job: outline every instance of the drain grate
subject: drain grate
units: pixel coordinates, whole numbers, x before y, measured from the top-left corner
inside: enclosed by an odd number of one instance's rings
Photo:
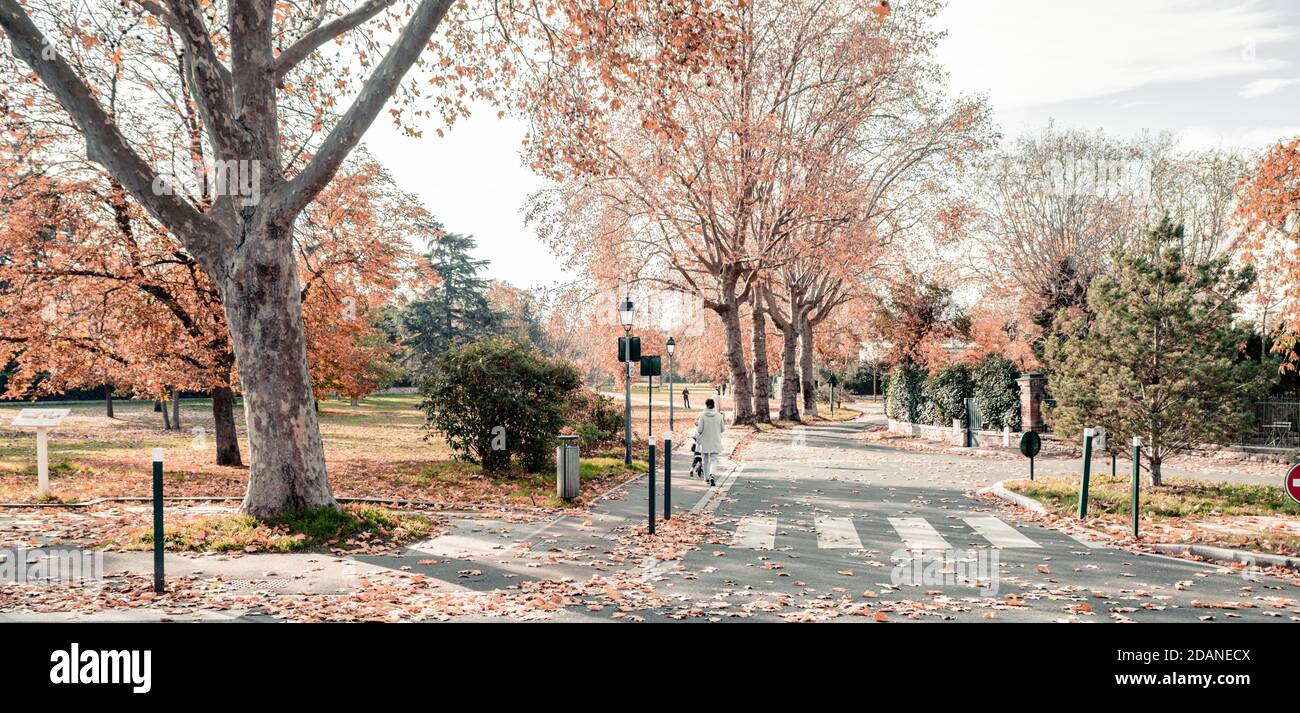
[[[225,582],[226,586],[231,589],[243,591],[256,591],[271,590],[282,591],[288,589],[289,585],[289,581],[284,579],[230,579]]]

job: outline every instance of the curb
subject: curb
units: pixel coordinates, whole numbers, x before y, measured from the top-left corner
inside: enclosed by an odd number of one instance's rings
[[[1005,481],[998,481],[991,486],[976,490],[977,494],[990,494],[1000,499],[1037,513],[1046,514],[1047,510],[1041,503],[1031,498],[1010,491],[1004,487]]]
[[[1191,555],[1218,562],[1234,564],[1240,563],[1250,566],[1273,566],[1300,570],[1300,558],[1262,553],[1255,553],[1250,551],[1198,544],[1152,543],[1147,545],[1162,553],[1176,555]]]

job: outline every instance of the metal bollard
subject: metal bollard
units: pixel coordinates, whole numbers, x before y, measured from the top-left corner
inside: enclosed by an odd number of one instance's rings
[[[648,448],[648,512],[649,516],[648,525],[648,530],[650,534],[655,534],[656,528],[656,521],[655,502],[656,498],[655,487],[656,453],[655,444],[651,442]]]
[[[164,590],[164,557],[163,492],[163,448],[154,448],[152,452],[153,460],[152,482],[153,488],[153,527],[154,561],[154,591],[161,594]]]
[[[664,519],[667,520],[671,519],[671,482],[672,460],[672,440],[670,432],[664,439]]]
[[[1084,428],[1084,435],[1083,466],[1079,500],[1078,519],[1086,519],[1088,504],[1088,493],[1090,476],[1093,441],[1096,431],[1092,428]]]
[[[1133,450],[1131,507],[1132,515],[1132,529],[1135,539],[1139,537],[1139,499],[1140,477],[1140,462],[1142,442],[1142,437],[1134,437],[1132,442]]]
[[[556,462],[557,494],[560,499],[567,501],[572,500],[578,497],[580,488],[580,450],[577,442],[579,437],[575,435],[562,435],[558,437],[562,444],[556,448]]]

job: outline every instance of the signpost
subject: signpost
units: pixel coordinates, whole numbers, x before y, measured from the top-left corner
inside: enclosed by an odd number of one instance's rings
[[[22,409],[19,414],[10,424],[14,427],[32,427],[36,429],[37,451],[38,488],[40,495],[45,496],[49,494],[49,484],[48,429],[59,426],[70,412],[70,409]]]
[[[1019,446],[1020,452],[1024,455],[1029,458],[1029,471],[1031,482],[1034,478],[1034,459],[1041,449],[1041,439],[1037,432],[1031,431],[1027,431],[1022,434]]]
[[[1292,499],[1300,504],[1300,464],[1296,464],[1291,467],[1288,472],[1284,483],[1284,487]]]

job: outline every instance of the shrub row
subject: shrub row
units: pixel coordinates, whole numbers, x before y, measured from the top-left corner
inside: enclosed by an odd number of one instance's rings
[[[1007,426],[1014,430],[1020,429],[1019,387],[1016,381],[1020,372],[1011,361],[992,353],[972,367],[962,364],[949,365],[928,374],[916,365],[900,364],[890,374],[887,382],[885,408],[887,417],[895,420],[948,426],[955,419],[963,419],[965,414],[965,399],[973,397],[986,428],[1000,429]]]

